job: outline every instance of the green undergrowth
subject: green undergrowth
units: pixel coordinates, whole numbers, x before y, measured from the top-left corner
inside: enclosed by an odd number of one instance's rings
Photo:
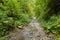
[[[38,21],[41,25],[46,31],[48,33],[53,33],[55,36],[56,34],[57,40],[60,40],[60,37],[58,36],[60,33],[60,9],[59,11],[60,7],[59,4],[60,6],[60,1],[59,0],[55,1],[57,0],[32,0],[34,1],[26,0],[0,0],[0,37],[4,36],[8,33],[7,32],[11,31],[19,26],[23,25],[27,25],[31,20],[33,16],[37,16],[36,17]],[[2,40],[4,38],[0,39]],[[34,29],[33,27],[32,29]],[[55,5],[55,3],[56,3],[56,4]]]
[[[7,38],[4,37],[0,38],[0,40],[7,40],[5,39]]]
[[[60,9],[59,7],[60,7],[60,6],[57,5],[60,5],[59,3],[60,1],[59,0],[57,0],[57,3],[56,3],[56,0],[39,0],[38,1],[36,0],[36,3],[35,3],[35,14],[36,14],[36,17],[38,21],[41,25],[46,30],[47,33],[52,33],[53,34],[56,35],[57,38],[57,40],[60,40],[60,37],[59,38],[57,37],[60,34],[60,10],[59,9]],[[56,4],[55,3],[56,3]],[[38,11],[37,11],[38,10]]]
[[[21,1],[17,0],[0,0],[0,37],[6,35],[7,33],[8,32],[13,30],[19,26],[23,25],[27,25],[30,21],[32,17],[30,13],[29,7],[27,3],[27,1],[22,0],[24,1],[20,0]],[[26,3],[26,4],[25,5],[25,3]]]

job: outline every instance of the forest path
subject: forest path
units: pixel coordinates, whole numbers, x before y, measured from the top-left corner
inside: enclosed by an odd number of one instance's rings
[[[49,37],[51,38],[47,37],[47,36],[44,30],[41,26],[36,20],[36,19],[33,18],[32,21],[28,24],[29,25],[25,27],[24,26],[22,30],[19,29],[16,33],[16,31],[11,35],[9,36],[11,37],[6,40],[55,40],[54,37]]]
[[[36,21],[36,19],[33,18],[29,25],[28,25],[29,27],[28,28],[25,28],[25,32],[24,33],[26,39],[25,40],[48,40],[47,37],[42,27],[40,26],[40,24]],[[25,32],[29,34],[25,34]],[[28,29],[26,30],[26,29]],[[28,30],[28,31],[27,31]]]

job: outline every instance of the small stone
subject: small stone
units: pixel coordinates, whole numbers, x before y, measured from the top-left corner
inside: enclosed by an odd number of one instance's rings
[[[32,36],[28,36],[31,38],[32,38]]]
[[[20,29],[24,28],[22,26],[18,26],[19,30]]]

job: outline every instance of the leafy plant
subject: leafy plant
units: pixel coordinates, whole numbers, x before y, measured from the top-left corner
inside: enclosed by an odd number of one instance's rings
[[[5,35],[7,31],[9,31],[14,30],[12,29],[19,27],[17,26],[26,25],[30,22],[31,16],[28,4],[28,1],[22,0],[0,0],[0,35],[3,36]]]
[[[55,35],[60,33],[60,15],[59,11],[60,8],[58,7],[60,7],[60,6],[57,7],[55,6],[59,5],[60,5],[60,4],[57,4],[59,3],[59,0],[57,0],[57,3],[56,2],[55,0],[37,0],[39,1],[36,0],[35,5],[35,12],[37,19],[40,23],[42,26],[42,28],[43,26],[45,30],[49,33],[50,32],[54,34],[55,34]],[[54,4],[55,2],[56,4]],[[59,8],[59,9],[58,9],[58,8]]]

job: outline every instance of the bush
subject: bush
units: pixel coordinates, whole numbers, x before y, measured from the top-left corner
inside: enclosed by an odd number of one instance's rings
[[[0,0],[0,36],[4,36],[6,34],[7,31],[10,31],[13,30],[14,28],[22,25],[27,25],[29,22],[31,18],[31,15],[29,11],[29,8],[28,5],[24,3],[27,3],[27,2],[24,2],[23,3],[21,2],[22,0],[18,1],[18,0]],[[24,10],[22,10],[23,8],[22,7],[24,7]],[[25,10],[26,12],[24,12]],[[24,0],[23,1],[24,1]],[[20,4],[21,3],[21,4]],[[25,4],[25,5],[24,4]],[[24,6],[23,5],[24,5]],[[28,11],[28,12],[27,11]]]
[[[35,10],[35,14],[36,14],[37,19],[42,25],[47,32],[50,32],[56,34],[60,33],[60,21],[59,21],[60,20],[60,13],[59,13],[59,9],[60,9],[59,7],[60,7],[60,6],[58,6],[59,5],[58,3],[59,3],[59,0],[57,0],[57,4],[55,0],[38,0],[38,1],[36,1],[35,5],[37,6],[35,7],[36,10]],[[57,8],[56,6],[58,6]],[[56,3],[56,4],[55,3]],[[57,5],[58,4],[58,5]],[[59,8],[59,9],[58,8]]]

